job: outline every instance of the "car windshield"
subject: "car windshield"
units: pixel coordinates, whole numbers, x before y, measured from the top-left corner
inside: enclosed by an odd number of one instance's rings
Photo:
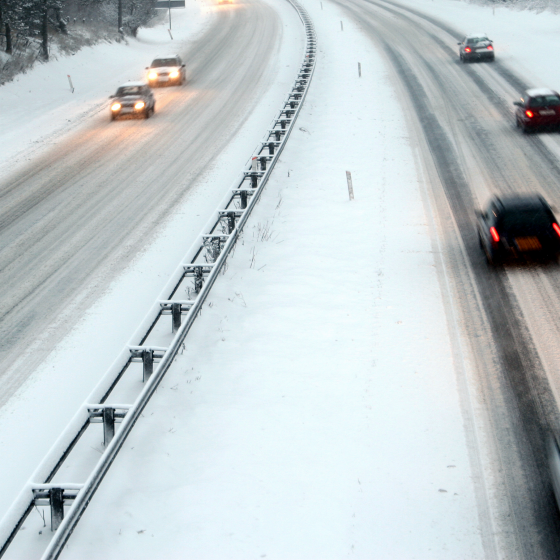
[[[120,87],[117,91],[117,96],[119,97],[135,95],[141,95],[142,93],[142,87],[140,86],[122,86],[124,87]]]
[[[177,59],[173,58],[168,58],[164,59],[157,59],[153,61],[151,66],[152,68],[165,67],[174,67],[179,66]]]
[[[556,95],[545,95],[541,96],[538,96],[530,98],[529,103],[529,107],[537,107],[556,106],[560,105],[560,98]]]
[[[469,45],[473,45],[478,43],[481,42],[487,41],[489,40],[485,37],[481,37],[475,38],[470,37],[472,38],[467,38],[467,39],[466,43]]]
[[[518,209],[506,211],[501,217],[501,224],[504,229],[508,229],[517,227],[532,228],[541,228],[549,226],[551,222],[551,218],[544,209],[536,208],[530,209]]]

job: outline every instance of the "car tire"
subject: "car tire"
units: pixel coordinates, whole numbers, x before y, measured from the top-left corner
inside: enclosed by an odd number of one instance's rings
[[[151,114],[151,112],[150,108],[147,107],[145,111],[144,112],[144,118],[146,119],[150,118]]]

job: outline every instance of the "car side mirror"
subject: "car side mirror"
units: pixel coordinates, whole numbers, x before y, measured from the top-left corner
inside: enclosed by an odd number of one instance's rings
[[[149,67],[145,67],[146,70],[149,70]]]
[[[484,214],[483,213],[480,209],[475,209],[475,215],[478,217],[482,218]]]
[[[524,105],[519,101],[514,101],[513,104],[515,106],[521,107]]]
[[[463,43],[459,42],[458,41],[457,45],[461,45]]]
[[[109,98],[110,99],[114,98],[114,95],[110,95]]]
[[[180,66],[184,68],[184,67],[187,65],[183,64]]]

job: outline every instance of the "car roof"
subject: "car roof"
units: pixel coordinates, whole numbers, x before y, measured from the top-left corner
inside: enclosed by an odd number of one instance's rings
[[[536,208],[549,208],[548,204],[542,196],[538,194],[516,194],[514,195],[507,195],[496,197],[493,200],[497,205],[502,207],[505,210],[514,210]]]
[[[526,91],[527,95],[530,97],[544,96],[551,95],[556,95],[558,94],[554,91],[548,88],[533,88]]]
[[[127,82],[125,83],[118,87],[140,87],[148,85],[144,82],[140,81],[130,81],[132,82]]]
[[[471,32],[466,35],[466,38],[470,38],[487,37],[487,33],[483,32]]]
[[[180,58],[179,55],[175,54],[168,54],[166,55],[158,56],[153,59],[156,60],[172,58]]]

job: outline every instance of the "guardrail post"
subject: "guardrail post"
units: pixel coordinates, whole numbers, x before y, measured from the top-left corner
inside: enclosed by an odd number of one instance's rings
[[[286,129],[286,121],[287,120],[283,119],[280,121],[281,127],[281,129],[284,130]]]
[[[172,333],[176,333],[179,329],[181,325],[181,303],[171,303],[172,325]]]
[[[102,414],[103,422],[104,442],[104,446],[107,447],[114,436],[115,432],[115,408],[103,408]]]
[[[51,510],[51,531],[56,531],[62,522],[64,518],[64,500],[63,496],[64,490],[63,488],[51,488],[49,492],[49,498]]]
[[[201,291],[203,284],[203,273],[202,269],[199,267],[195,269],[195,277],[194,281],[195,293],[198,293],[197,294]]]
[[[268,143],[269,155],[274,155],[274,150],[275,146],[273,142]]]
[[[277,130],[276,132],[275,130],[275,133],[276,141],[280,141],[281,136],[281,132]]]
[[[230,211],[227,215],[228,223],[228,233],[231,234],[235,228],[235,213]]]
[[[265,171],[266,169],[266,161],[267,163],[266,157],[262,157],[260,158],[261,170]]]
[[[257,175],[251,175],[251,187],[253,188],[257,188],[258,184],[258,179]]]
[[[142,350],[143,374],[143,380],[145,383],[153,372],[154,354],[154,350],[149,349],[149,350]]]
[[[240,193],[240,203],[241,209],[246,209],[247,207],[247,192],[243,190],[241,190]]]

